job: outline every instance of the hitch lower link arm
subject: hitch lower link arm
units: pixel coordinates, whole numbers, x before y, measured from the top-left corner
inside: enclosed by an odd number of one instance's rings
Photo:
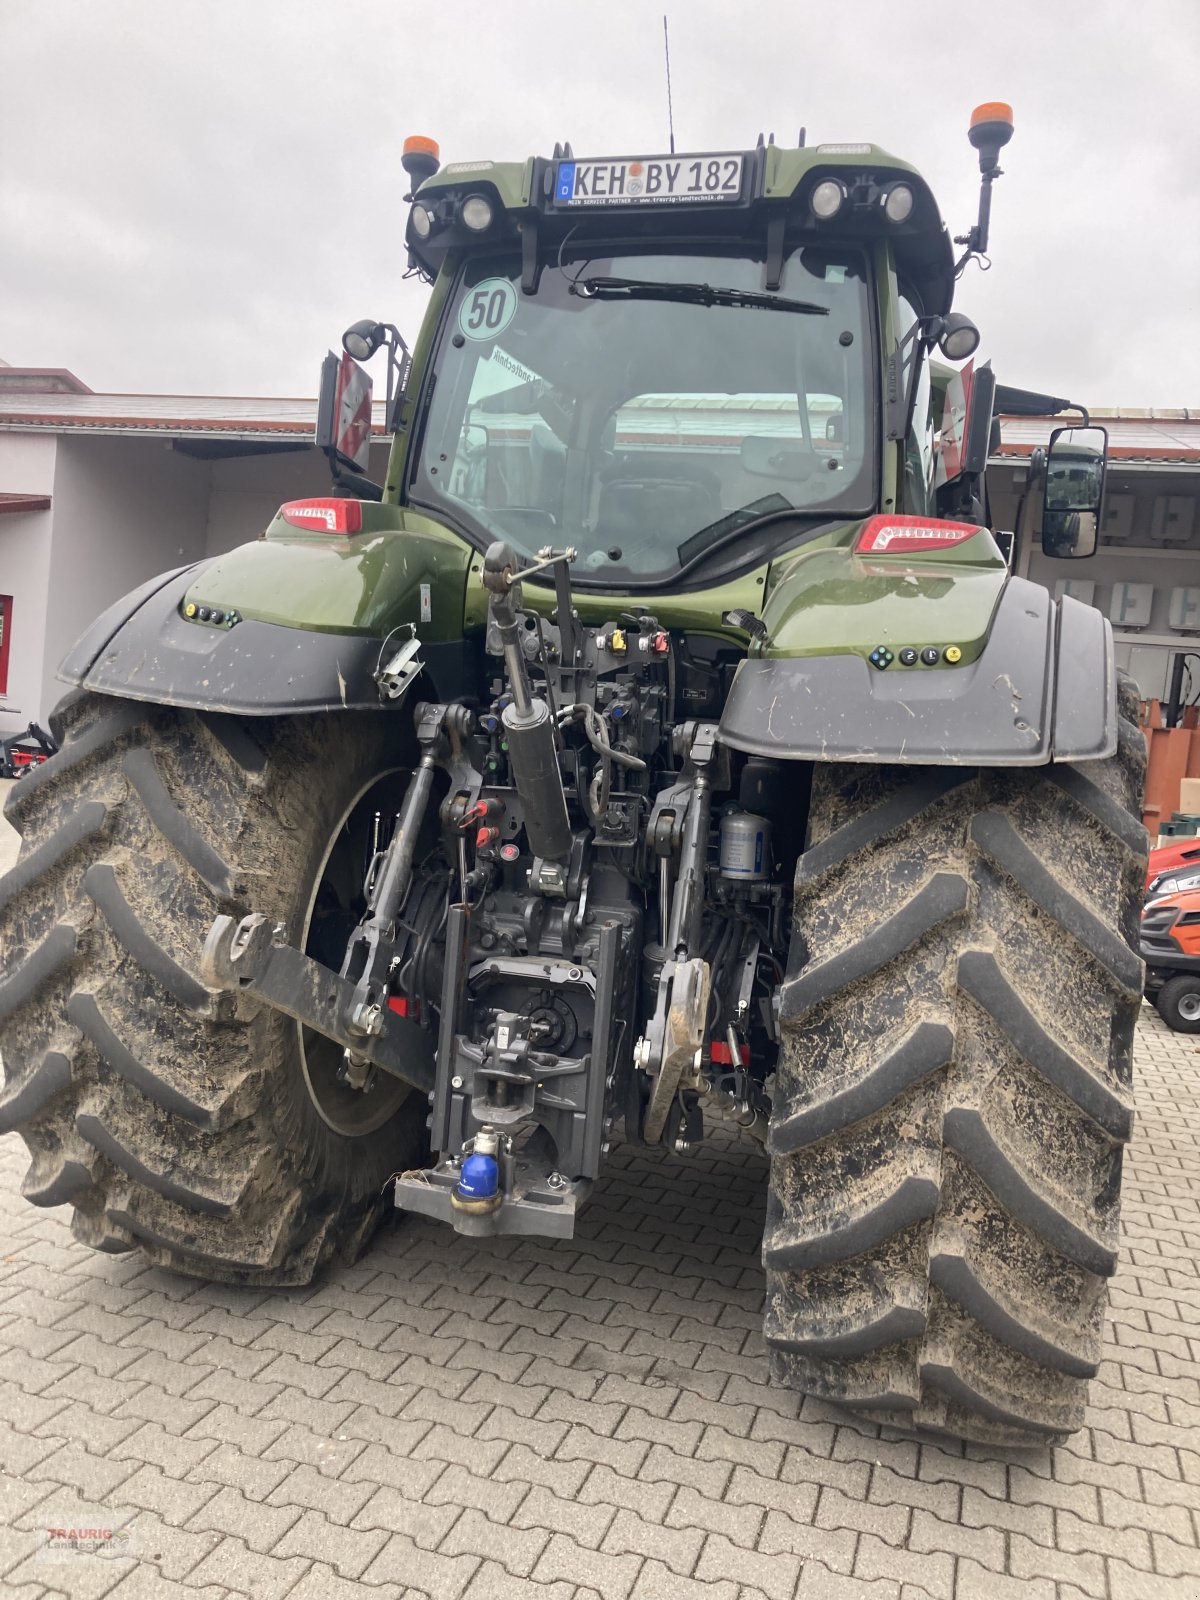
[[[350,1029],[346,1020],[355,996],[354,986],[346,979],[284,942],[284,930],[260,914],[254,912],[240,920],[228,915],[217,916],[207,936],[201,958],[201,980],[211,990],[247,994],[339,1044],[383,1070],[428,1093],[434,1086],[434,1036],[408,1019],[385,1010],[381,1030],[365,1037]]]
[[[416,728],[421,757],[404,799],[400,817],[369,893],[367,911],[349,942],[340,975],[286,943],[285,930],[257,912],[240,919],[219,915],[208,933],[201,959],[202,980],[210,989],[248,994],[344,1047],[348,1080],[355,1087],[364,1088],[372,1065],[427,1092],[434,1087],[435,1040],[430,1032],[387,1008],[388,980],[395,943],[396,920],[411,884],[416,845],[432,793],[435,770],[441,765],[470,790],[475,775],[463,751],[463,737],[469,732],[470,714],[464,706],[423,703],[416,707]]]
[[[693,725],[688,759],[693,773],[691,792],[680,829],[678,877],[671,905],[665,962],[660,975],[655,1010],[634,1050],[635,1066],[651,1075],[651,1091],[641,1134],[648,1144],[662,1138],[681,1079],[696,1067],[705,1036],[711,980],[709,964],[698,956],[705,889],[705,864],[711,816],[712,764],[716,746],[717,725],[703,722]]]

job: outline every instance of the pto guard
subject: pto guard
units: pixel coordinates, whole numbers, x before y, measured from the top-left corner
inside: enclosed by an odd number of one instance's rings
[[[1005,585],[986,645],[976,661],[956,668],[876,671],[858,654],[750,658],[739,665],[720,725],[720,741],[744,752],[779,759],[969,766],[1005,766],[1102,759],[1115,753],[1117,742],[1116,675],[1110,624],[1096,610],[1066,596],[1057,605],[1043,587],[1013,576]]]

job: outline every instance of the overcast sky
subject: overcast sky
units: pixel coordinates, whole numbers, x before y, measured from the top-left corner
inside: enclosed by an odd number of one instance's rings
[[[428,293],[418,282],[404,283],[402,138],[417,131],[439,139],[444,160],[521,159],[569,138],[577,154],[659,153],[667,142],[660,0],[456,0],[451,4],[370,0],[0,0],[0,356],[13,364],[69,367],[96,390],[278,395],[313,394],[321,355],[348,323],[366,315],[394,321],[412,343]],[[1017,126],[994,197],[990,273],[967,269],[955,305],[975,318],[1001,380],[1070,395],[1087,403],[1200,407],[1200,0],[1013,0],[912,5],[900,0],[669,0],[676,135],[680,150],[742,149],[773,129],[779,142],[870,140],[913,162],[929,180],[954,233],[975,218],[979,168],[965,135],[970,109],[982,99],[1010,100]]]

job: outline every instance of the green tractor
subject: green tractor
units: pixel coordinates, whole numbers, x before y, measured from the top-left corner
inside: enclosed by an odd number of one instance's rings
[[[617,1140],[684,1160],[718,1116],[767,1148],[765,1336],[775,1379],[893,1423],[999,1442],[1037,1443],[1079,1427],[1116,1259],[1122,1153],[1131,1131],[1131,1046],[1142,981],[1135,940],[1146,843],[1138,818],[1143,746],[1102,616],[1016,576],[988,523],[984,478],[998,391],[990,368],[944,366],[972,356],[979,334],[951,305],[957,273],[987,245],[989,195],[1012,116],[990,105],[971,120],[983,178],[980,212],[958,261],[930,190],[914,169],[869,143],[659,157],[440,164],[429,140],[408,141],[410,265],[433,289],[412,357],[390,324],[357,323],[326,367],[319,428],[334,467],[331,496],[286,504],[257,542],[151,581],[100,617],[65,661],[55,756],[16,787],[7,810],[24,848],[0,890],[0,1042],[6,1075],[0,1129],[19,1129],[33,1155],[23,1192],[35,1205],[71,1204],[80,1241],[236,1285],[296,1285],[360,1248],[392,1204],[466,1234],[568,1237]],[[1023,529],[1063,555],[1094,550],[1107,440],[1083,418],[1032,462]],[[382,486],[365,476],[370,386],[359,363],[387,348],[391,461]],[[1070,403],[1008,389],[1004,409],[1067,410]]]

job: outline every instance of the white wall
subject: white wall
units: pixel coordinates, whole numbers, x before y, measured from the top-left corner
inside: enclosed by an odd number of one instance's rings
[[[40,721],[65,690],[56,675],[59,662],[89,623],[107,606],[155,574],[199,559],[205,554],[210,466],[173,451],[166,440],[103,436],[60,436],[54,482],[54,532],[49,577],[49,601],[39,687]]]
[[[330,471],[325,457],[313,446],[302,452],[233,458],[212,462],[206,553],[215,556],[260,536],[284,501],[331,494]],[[368,475],[381,484],[385,479],[390,441],[373,444]]]
[[[0,592],[13,596],[7,695],[0,695],[0,734],[22,730],[33,719],[42,720],[42,674],[53,525],[56,506],[41,512],[0,514]],[[55,435],[0,433],[0,491],[53,495],[56,448]]]

